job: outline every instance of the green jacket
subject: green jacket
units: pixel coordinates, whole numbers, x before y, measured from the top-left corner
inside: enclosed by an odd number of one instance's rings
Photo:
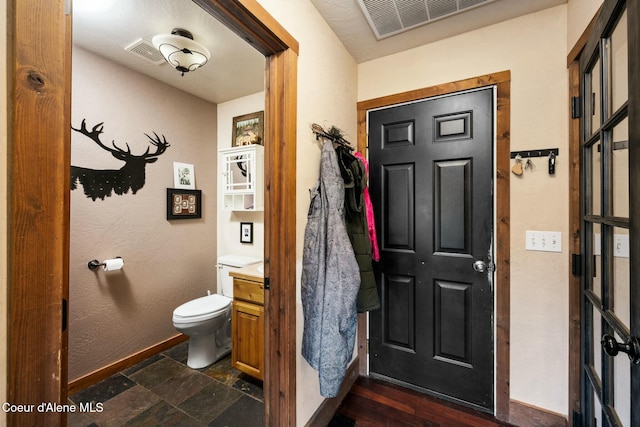
[[[356,258],[360,272],[361,282],[357,298],[357,311],[362,313],[380,308],[380,303],[378,291],[372,266],[372,256],[371,243],[369,238],[363,192],[367,184],[366,172],[364,164],[349,152],[346,148],[339,146],[336,150],[338,156],[339,164],[345,187],[345,218],[347,230]]]

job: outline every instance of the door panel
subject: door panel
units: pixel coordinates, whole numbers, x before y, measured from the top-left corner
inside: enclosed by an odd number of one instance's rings
[[[442,253],[462,253],[470,255],[470,240],[469,236],[470,226],[471,187],[470,176],[471,159],[458,160],[438,161],[434,163],[434,218],[435,240],[435,251]]]
[[[421,101],[369,112],[369,131],[370,188],[381,242],[381,260],[374,267],[382,301],[380,309],[370,313],[370,366],[371,374],[469,404],[485,411],[493,411],[493,308],[492,273],[474,271],[474,261],[491,266],[492,254],[493,200],[493,88],[484,89]]]
[[[640,301],[633,297],[640,292],[640,284],[632,279],[632,266],[639,255],[630,249],[638,237],[638,228],[633,226],[630,207],[634,202],[632,195],[637,193],[640,172],[629,168],[631,152],[637,148],[630,139],[630,111],[637,107],[638,97],[630,97],[628,51],[630,34],[638,41],[638,29],[628,24],[626,8],[627,2],[620,0],[606,0],[580,58],[581,96],[584,114],[580,117],[582,218],[581,228],[583,261],[582,292],[582,348],[581,352],[582,382],[581,400],[582,424],[586,426],[640,426],[640,400],[632,392],[633,387],[640,388],[640,343],[638,339],[640,326],[636,320],[640,315]]]
[[[384,211],[388,214],[384,216],[382,249],[390,251],[414,250],[415,235],[414,212],[415,177],[413,164],[386,165],[383,170],[383,184],[385,188]]]
[[[472,312],[471,295],[471,284],[450,282],[438,280],[435,283],[435,296],[434,305],[435,323],[434,327],[435,333],[435,343],[434,358],[451,363],[463,364],[472,369],[471,348],[471,317]]]
[[[384,321],[384,343],[399,350],[415,353],[415,339],[416,329],[414,308],[415,306],[415,282],[414,277],[409,276],[389,275],[383,275],[383,288],[385,291],[383,298],[385,302],[383,315]]]

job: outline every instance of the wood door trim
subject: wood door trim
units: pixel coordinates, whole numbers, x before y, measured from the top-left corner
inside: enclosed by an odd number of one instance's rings
[[[291,48],[297,55],[299,52],[299,45],[296,39],[290,34],[255,0],[192,0],[197,4],[254,47],[265,56],[269,56]]]
[[[508,421],[510,404],[509,380],[510,374],[509,341],[510,325],[510,162],[509,154],[510,148],[510,70],[476,77],[358,102],[357,106],[358,132],[358,152],[365,153],[367,145],[367,110],[374,109],[460,91],[495,85],[497,89],[496,122],[496,202],[496,260],[495,291],[496,357],[495,361],[496,371],[496,391],[495,414],[498,419]],[[358,354],[360,362],[360,375],[366,374],[366,335],[365,316],[361,314],[358,318]]]
[[[63,328],[63,302],[68,286],[70,147],[70,51],[70,15],[65,15],[65,1],[9,0],[7,4],[7,64],[9,103],[8,132],[8,170],[12,179],[8,179],[7,204],[9,225],[7,255],[8,280],[7,293],[8,314],[7,347],[8,358],[7,387],[8,402],[15,403],[66,402],[66,357],[67,335]],[[65,422],[64,413],[34,412],[7,413],[7,425],[59,425]]]
[[[70,142],[70,92],[71,18],[66,0],[8,0],[8,77],[11,108],[8,123],[9,148],[8,167],[12,177],[8,190],[9,237],[8,250],[8,310],[9,314],[7,391],[9,400],[16,403],[66,402],[66,335],[62,333],[62,298],[68,294]],[[265,277],[271,278],[271,289],[266,298],[265,351],[265,425],[291,426],[296,424],[296,296],[295,251],[290,250],[296,243],[296,200],[295,187],[296,165],[297,59],[298,42],[254,0],[194,0],[202,7],[219,18],[235,32],[267,56],[265,91],[265,138],[272,142],[265,156]],[[33,412],[7,415],[9,425],[59,425],[64,423],[64,414]]]
[[[581,346],[581,282],[580,275],[574,275],[570,270],[568,279],[569,285],[569,323],[568,327],[569,353],[568,391],[569,397],[568,407],[569,425],[573,425],[573,414],[581,412],[580,386],[581,374],[580,350]],[[569,127],[569,233],[568,249],[570,254],[580,254],[581,248],[580,177],[580,120],[571,118],[571,102],[568,103]],[[569,67],[569,100],[580,94],[580,85],[579,80],[580,70],[579,63],[576,58]]]

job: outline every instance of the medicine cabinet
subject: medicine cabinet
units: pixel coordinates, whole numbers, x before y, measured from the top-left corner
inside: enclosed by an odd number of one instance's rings
[[[220,162],[220,170],[222,174],[223,187],[222,192],[222,206],[224,210],[239,211],[264,211],[263,181],[264,171],[264,147],[260,145],[248,145],[219,150]]]

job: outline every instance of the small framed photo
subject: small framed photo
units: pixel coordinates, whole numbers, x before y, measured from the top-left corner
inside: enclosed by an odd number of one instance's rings
[[[241,222],[240,225],[240,242],[243,243],[253,243],[253,223],[249,222]]]
[[[167,188],[167,220],[184,219],[194,219],[201,218],[202,195],[200,190],[179,189]]]
[[[174,187],[180,189],[195,189],[195,173],[193,164],[190,164],[175,162],[173,163],[174,169]]]
[[[238,116],[233,118],[232,147],[251,145],[264,145],[264,111],[260,111],[254,113]]]

